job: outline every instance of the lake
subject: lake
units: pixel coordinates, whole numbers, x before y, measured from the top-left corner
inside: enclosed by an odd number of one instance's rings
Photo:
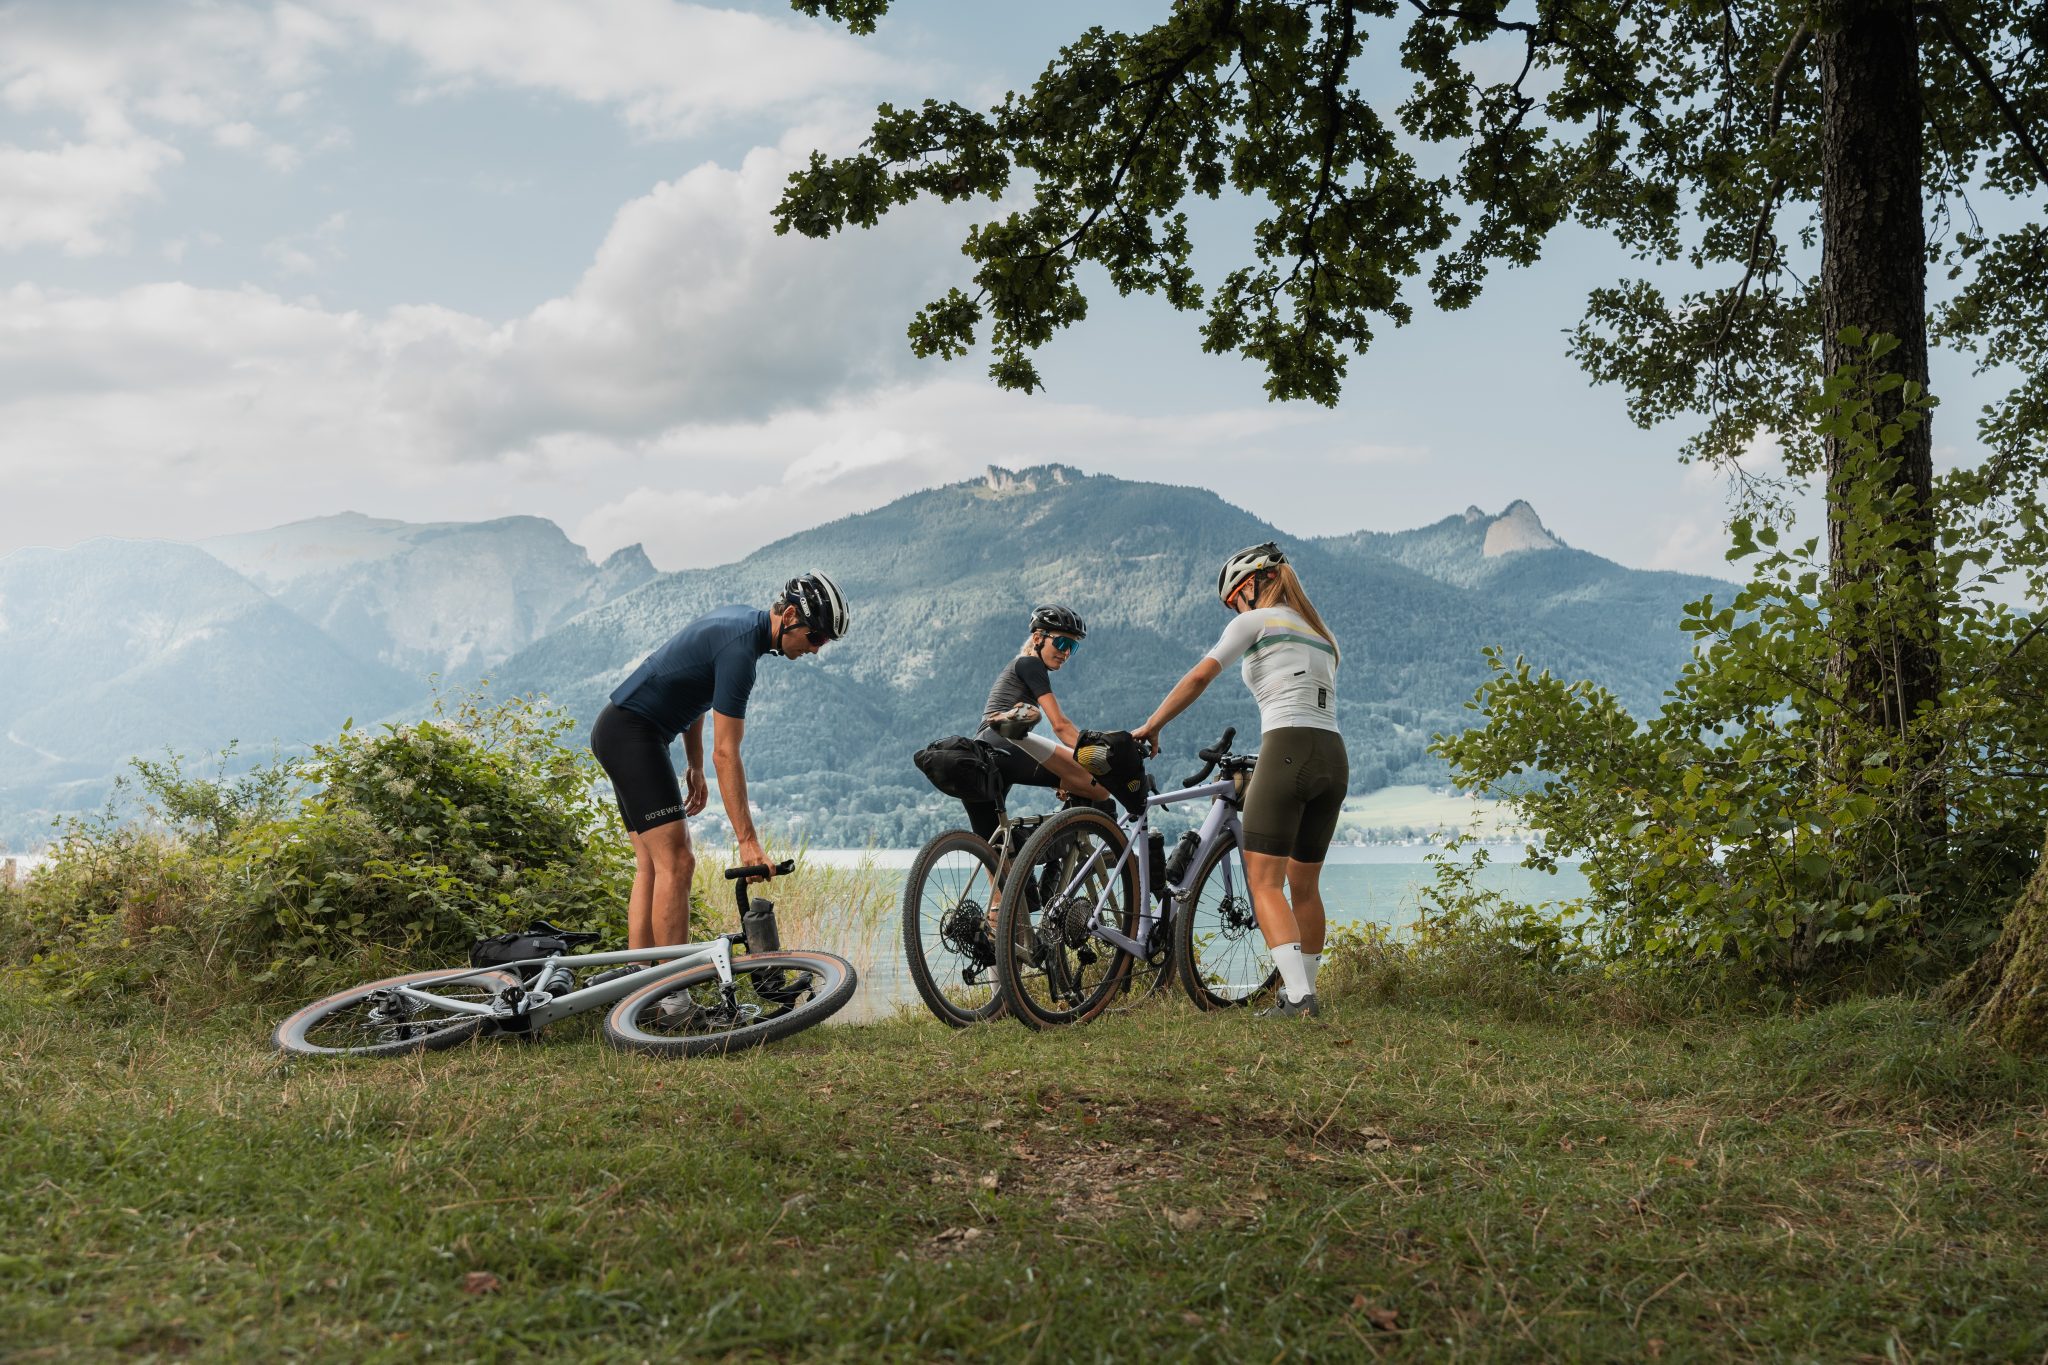
[[[1330,848],[1321,885],[1331,924],[1374,923],[1399,927],[1410,923],[1419,915],[1421,890],[1433,881],[1434,866],[1424,860],[1436,849],[1425,845],[1341,845]],[[899,917],[891,917],[879,930],[869,969],[863,973],[859,994],[845,1013],[855,1019],[873,1018],[906,1003],[922,1010],[902,959]],[[1478,884],[1525,902],[1561,901],[1585,894],[1587,883],[1574,864],[1564,864],[1556,875],[1546,874],[1518,866],[1524,853],[1520,845],[1489,845],[1492,862],[1478,878]],[[894,882],[900,907],[900,885],[917,853],[915,849],[811,850],[804,857],[827,866],[869,866]]]

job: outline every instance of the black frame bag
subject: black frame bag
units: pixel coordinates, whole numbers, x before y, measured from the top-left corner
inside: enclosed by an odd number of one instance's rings
[[[599,933],[563,930],[544,921],[534,921],[525,931],[514,931],[475,941],[470,950],[470,964],[474,967],[492,967],[565,954],[575,947],[597,942],[601,937]],[[524,969],[537,971],[537,964]]]
[[[1006,793],[1006,784],[996,760],[994,747],[982,740],[953,735],[933,742],[913,754],[913,763],[934,787],[944,795],[966,802],[1001,803]]]

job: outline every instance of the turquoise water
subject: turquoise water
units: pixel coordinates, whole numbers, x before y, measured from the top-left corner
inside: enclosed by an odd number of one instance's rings
[[[1333,846],[1325,863],[1321,886],[1331,924],[1374,923],[1400,928],[1412,922],[1420,911],[1420,892],[1432,882],[1434,867],[1424,860],[1433,850],[1426,846],[1373,846]],[[1574,864],[1566,864],[1554,876],[1519,867],[1523,851],[1517,846],[1491,847],[1491,864],[1478,876],[1478,884],[1526,902],[1562,901],[1583,894],[1588,886]],[[920,1007],[902,960],[899,919],[892,917],[881,929],[861,991],[849,1012],[857,1017],[873,1017],[905,1003]],[[916,850],[811,851],[805,856],[832,865],[857,865],[865,861],[900,886]]]

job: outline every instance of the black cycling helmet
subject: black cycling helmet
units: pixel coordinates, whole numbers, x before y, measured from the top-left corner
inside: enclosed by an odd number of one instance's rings
[[[849,622],[849,612],[843,595],[832,579],[822,572],[810,571],[792,578],[786,582],[777,598],[777,606],[795,607],[798,617],[798,623],[820,641],[844,638]]]
[[[1218,575],[1217,590],[1219,598],[1227,606],[1232,595],[1248,577],[1289,562],[1275,542],[1271,541],[1237,551],[1226,559]]]
[[[1086,628],[1082,618],[1070,609],[1055,603],[1034,608],[1030,620],[1030,629],[1052,635],[1065,635],[1077,640],[1085,638]]]

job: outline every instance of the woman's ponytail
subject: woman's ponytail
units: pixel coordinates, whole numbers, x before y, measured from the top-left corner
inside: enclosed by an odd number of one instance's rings
[[[1256,607],[1284,606],[1294,611],[1306,620],[1314,631],[1326,640],[1341,664],[1341,651],[1334,636],[1317,611],[1290,564],[1283,563],[1268,571],[1269,577],[1255,599]]]

